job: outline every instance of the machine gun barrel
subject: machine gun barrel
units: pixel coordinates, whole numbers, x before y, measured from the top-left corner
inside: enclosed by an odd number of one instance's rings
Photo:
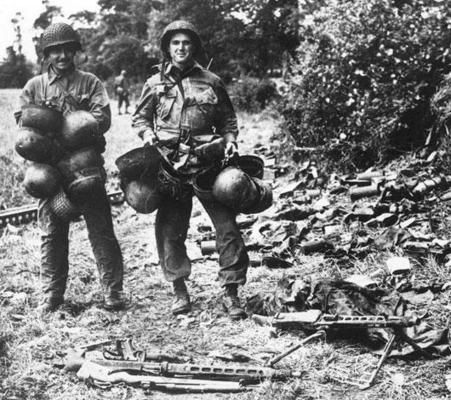
[[[199,379],[222,380],[252,382],[258,382],[265,379],[278,380],[285,380],[296,375],[292,371],[273,369],[274,368],[255,366],[238,366],[220,365],[180,364],[164,362],[160,363],[129,361],[113,360],[91,360],[97,364],[114,370],[129,371],[165,376],[166,377],[187,377]]]
[[[310,310],[305,312],[280,313],[271,319],[271,325],[278,328],[297,327],[314,330],[318,329],[341,328],[386,328],[407,327],[416,325],[420,322],[419,318],[396,316],[368,315],[346,315],[324,314],[318,310]]]

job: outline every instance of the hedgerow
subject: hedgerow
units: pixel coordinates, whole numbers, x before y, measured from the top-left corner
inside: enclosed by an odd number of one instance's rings
[[[291,82],[282,110],[289,131],[299,146],[324,146],[325,150],[322,154],[334,158],[334,164],[349,169],[365,167],[378,160],[385,160],[401,152],[413,150],[423,145],[427,136],[434,124],[434,117],[430,107],[430,100],[443,76],[451,70],[451,13],[448,0],[414,0],[404,1],[374,0],[330,1],[305,18],[301,26],[302,43],[299,49],[297,61],[292,67]],[[309,2],[300,0],[301,5]]]

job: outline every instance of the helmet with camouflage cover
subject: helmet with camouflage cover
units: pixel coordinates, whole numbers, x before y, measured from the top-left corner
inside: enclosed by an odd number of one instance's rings
[[[188,34],[191,38],[193,42],[194,46],[194,51],[193,55],[195,59],[201,56],[203,52],[202,44],[197,30],[193,24],[187,21],[183,20],[176,20],[166,26],[161,37],[160,42],[160,49],[166,59],[170,59],[169,51],[168,47],[172,36],[176,33],[184,33]]]
[[[81,44],[79,36],[75,30],[69,25],[65,23],[53,23],[45,29],[41,37],[41,50],[43,51],[44,55],[48,55],[48,50],[52,47],[65,44],[73,44],[75,51],[81,50]]]

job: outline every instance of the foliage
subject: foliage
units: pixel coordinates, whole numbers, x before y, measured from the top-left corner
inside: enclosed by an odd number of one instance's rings
[[[230,95],[234,106],[243,111],[250,112],[257,112],[262,110],[279,97],[276,86],[271,80],[267,79],[260,80],[260,79],[247,76],[237,80],[229,86]]]
[[[249,74],[262,77],[280,70],[299,44],[298,33],[298,13],[297,0],[216,0],[205,2],[194,0],[98,0],[100,13],[82,11],[69,16],[81,35],[86,61],[82,68],[96,74],[106,80],[124,68],[135,81],[142,81],[148,76],[151,66],[157,63],[160,58],[159,40],[165,26],[176,19],[185,19],[193,22],[199,31],[205,50],[205,56],[199,61],[204,65],[209,64],[226,82],[235,77]],[[61,16],[61,9],[50,4],[49,0],[44,0],[45,10],[35,21],[34,28],[41,32],[58,16]],[[34,37],[38,55],[39,36]]]
[[[451,72],[443,80],[440,84],[438,90],[434,95],[432,99],[432,107],[435,115],[437,119],[437,123],[439,130],[442,126],[444,128],[446,123],[448,125],[448,129],[451,129],[451,123],[450,125],[451,117]]]
[[[451,167],[451,74],[448,74],[439,85],[439,88],[432,98],[432,108],[435,119],[435,134],[440,137],[442,153],[441,151],[440,164],[443,169],[443,173],[448,174]]]
[[[88,59],[83,68],[94,73],[104,80],[123,69],[127,70],[129,76],[135,77],[140,80],[145,79],[151,66],[157,61],[146,52],[147,32],[147,16],[154,7],[158,7],[159,2],[143,0],[99,0],[98,3],[101,8],[100,13],[96,14],[84,12],[71,15],[71,19],[76,23],[82,26],[79,30]]]
[[[40,48],[40,36],[47,27],[52,24],[54,19],[57,17],[63,16],[62,15],[61,7],[55,6],[49,3],[49,0],[42,0],[42,4],[45,6],[45,10],[36,18],[33,24],[33,28],[39,33],[33,37],[33,42],[35,46],[36,56],[37,54],[38,63],[41,63],[43,60],[43,54]]]
[[[345,157],[345,161],[355,163],[354,167],[364,167],[376,159],[385,158],[423,145],[426,136],[433,123],[429,103],[439,81],[451,69],[451,55],[449,50],[451,42],[450,18],[451,12],[446,2],[434,0],[413,0],[398,2],[387,0],[329,1],[327,7],[320,5],[302,20],[301,35],[304,40],[299,48],[298,63],[294,65],[287,97],[283,109],[289,131],[301,146],[329,145],[338,141],[340,148],[346,154],[352,151],[357,158]],[[357,157],[361,150],[365,153],[365,157]]]
[[[32,64],[28,62],[23,54],[17,54],[13,47],[11,46],[7,48],[7,56],[5,60],[0,64],[0,88],[16,88],[23,87],[26,82],[32,77]]]
[[[246,50],[244,53],[243,66],[247,73],[251,73],[258,76],[266,75],[268,73],[274,73],[274,70],[281,69],[284,57],[294,57],[297,48],[299,44],[299,13],[298,0],[248,0],[236,2],[234,11],[246,15],[245,33],[244,37]]]
[[[220,74],[226,81],[238,75],[250,74],[256,76],[264,76],[269,72],[281,67],[284,52],[293,53],[298,44],[297,0],[267,0],[263,1],[249,0],[217,0],[202,3],[196,0],[166,0],[162,9],[152,11],[150,15],[149,30],[149,37],[150,49],[156,57],[158,53],[158,41],[165,26],[172,21],[178,19],[185,19],[190,21],[198,28],[206,53],[206,58],[200,61],[205,64],[212,59],[212,69]]]

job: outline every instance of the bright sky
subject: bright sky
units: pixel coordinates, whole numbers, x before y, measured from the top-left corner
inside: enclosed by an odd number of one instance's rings
[[[36,35],[32,27],[35,19],[46,9],[40,0],[0,0],[0,61],[6,56],[6,47],[12,45],[15,39],[15,34],[11,20],[15,17],[17,12],[21,12],[23,19],[21,23],[23,48],[23,52],[30,61],[35,61],[36,57],[32,37]],[[66,19],[72,14],[84,10],[94,11],[98,10],[97,0],[50,0],[49,4],[55,6],[61,7],[63,13],[65,17],[54,21],[57,22],[70,22]]]

